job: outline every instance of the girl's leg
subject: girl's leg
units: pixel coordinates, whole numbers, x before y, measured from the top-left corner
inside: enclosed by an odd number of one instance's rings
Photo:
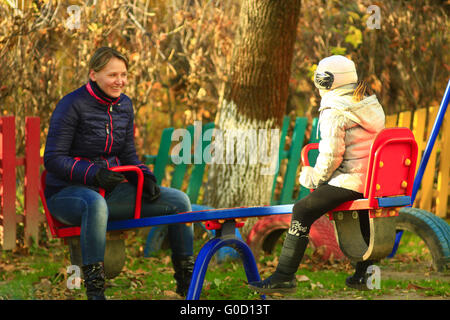
[[[369,266],[376,262],[372,260],[367,260],[363,261],[356,262],[355,273],[351,276],[346,278],[346,285],[349,287],[360,290],[368,290],[367,283],[368,274],[367,276],[367,270]],[[369,221],[368,210],[359,212],[359,216],[360,226],[363,237],[367,245],[369,245],[370,237],[370,228]]]
[[[299,201],[294,205],[290,228],[287,233],[280,256],[278,265],[274,274],[264,281],[250,284],[252,288],[267,293],[295,289],[295,274],[302,259],[309,240],[309,232],[312,224],[324,214],[333,209],[344,202],[361,198],[362,194],[354,191],[325,184],[320,186],[310,194]]]
[[[302,259],[309,240],[308,236],[312,224],[323,215],[344,202],[357,199],[362,198],[362,194],[354,191],[325,184],[320,186],[313,192],[299,201],[294,205],[292,218],[290,228],[287,233],[277,269],[277,273],[284,279],[292,278],[295,274]]]

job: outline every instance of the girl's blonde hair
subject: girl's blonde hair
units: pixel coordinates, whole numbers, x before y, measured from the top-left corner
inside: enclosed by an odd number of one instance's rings
[[[364,81],[360,81],[355,89],[353,93],[353,100],[357,102],[358,102],[364,99],[364,97],[368,95],[368,87],[366,82]]]

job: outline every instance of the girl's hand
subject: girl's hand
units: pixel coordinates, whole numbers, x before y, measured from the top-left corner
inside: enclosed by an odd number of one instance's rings
[[[314,168],[310,166],[303,166],[299,178],[299,183],[305,187],[309,189],[313,189],[317,188],[317,184],[315,181],[315,175]]]

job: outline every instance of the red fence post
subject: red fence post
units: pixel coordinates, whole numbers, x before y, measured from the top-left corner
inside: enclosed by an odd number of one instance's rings
[[[24,163],[25,167],[24,202],[25,212],[25,229],[24,234],[25,238],[25,242],[29,247],[32,243],[32,237],[36,243],[38,243],[39,229],[39,225],[42,220],[42,216],[39,211],[39,191],[40,159],[40,117],[26,117],[26,129],[25,133],[26,137],[25,152],[25,159]]]
[[[2,248],[5,250],[11,250],[15,248],[16,244],[16,225],[17,221],[16,214],[16,153],[15,130],[15,116],[6,116],[0,118],[1,124],[1,132],[2,138],[0,144],[0,155],[3,179],[3,241]]]

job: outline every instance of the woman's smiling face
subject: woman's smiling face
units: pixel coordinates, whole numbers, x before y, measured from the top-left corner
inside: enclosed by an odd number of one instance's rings
[[[127,70],[126,65],[124,61],[113,56],[104,67],[99,71],[90,70],[89,76],[91,80],[96,82],[100,88],[105,93],[109,96],[115,98],[119,97],[127,83]]]

